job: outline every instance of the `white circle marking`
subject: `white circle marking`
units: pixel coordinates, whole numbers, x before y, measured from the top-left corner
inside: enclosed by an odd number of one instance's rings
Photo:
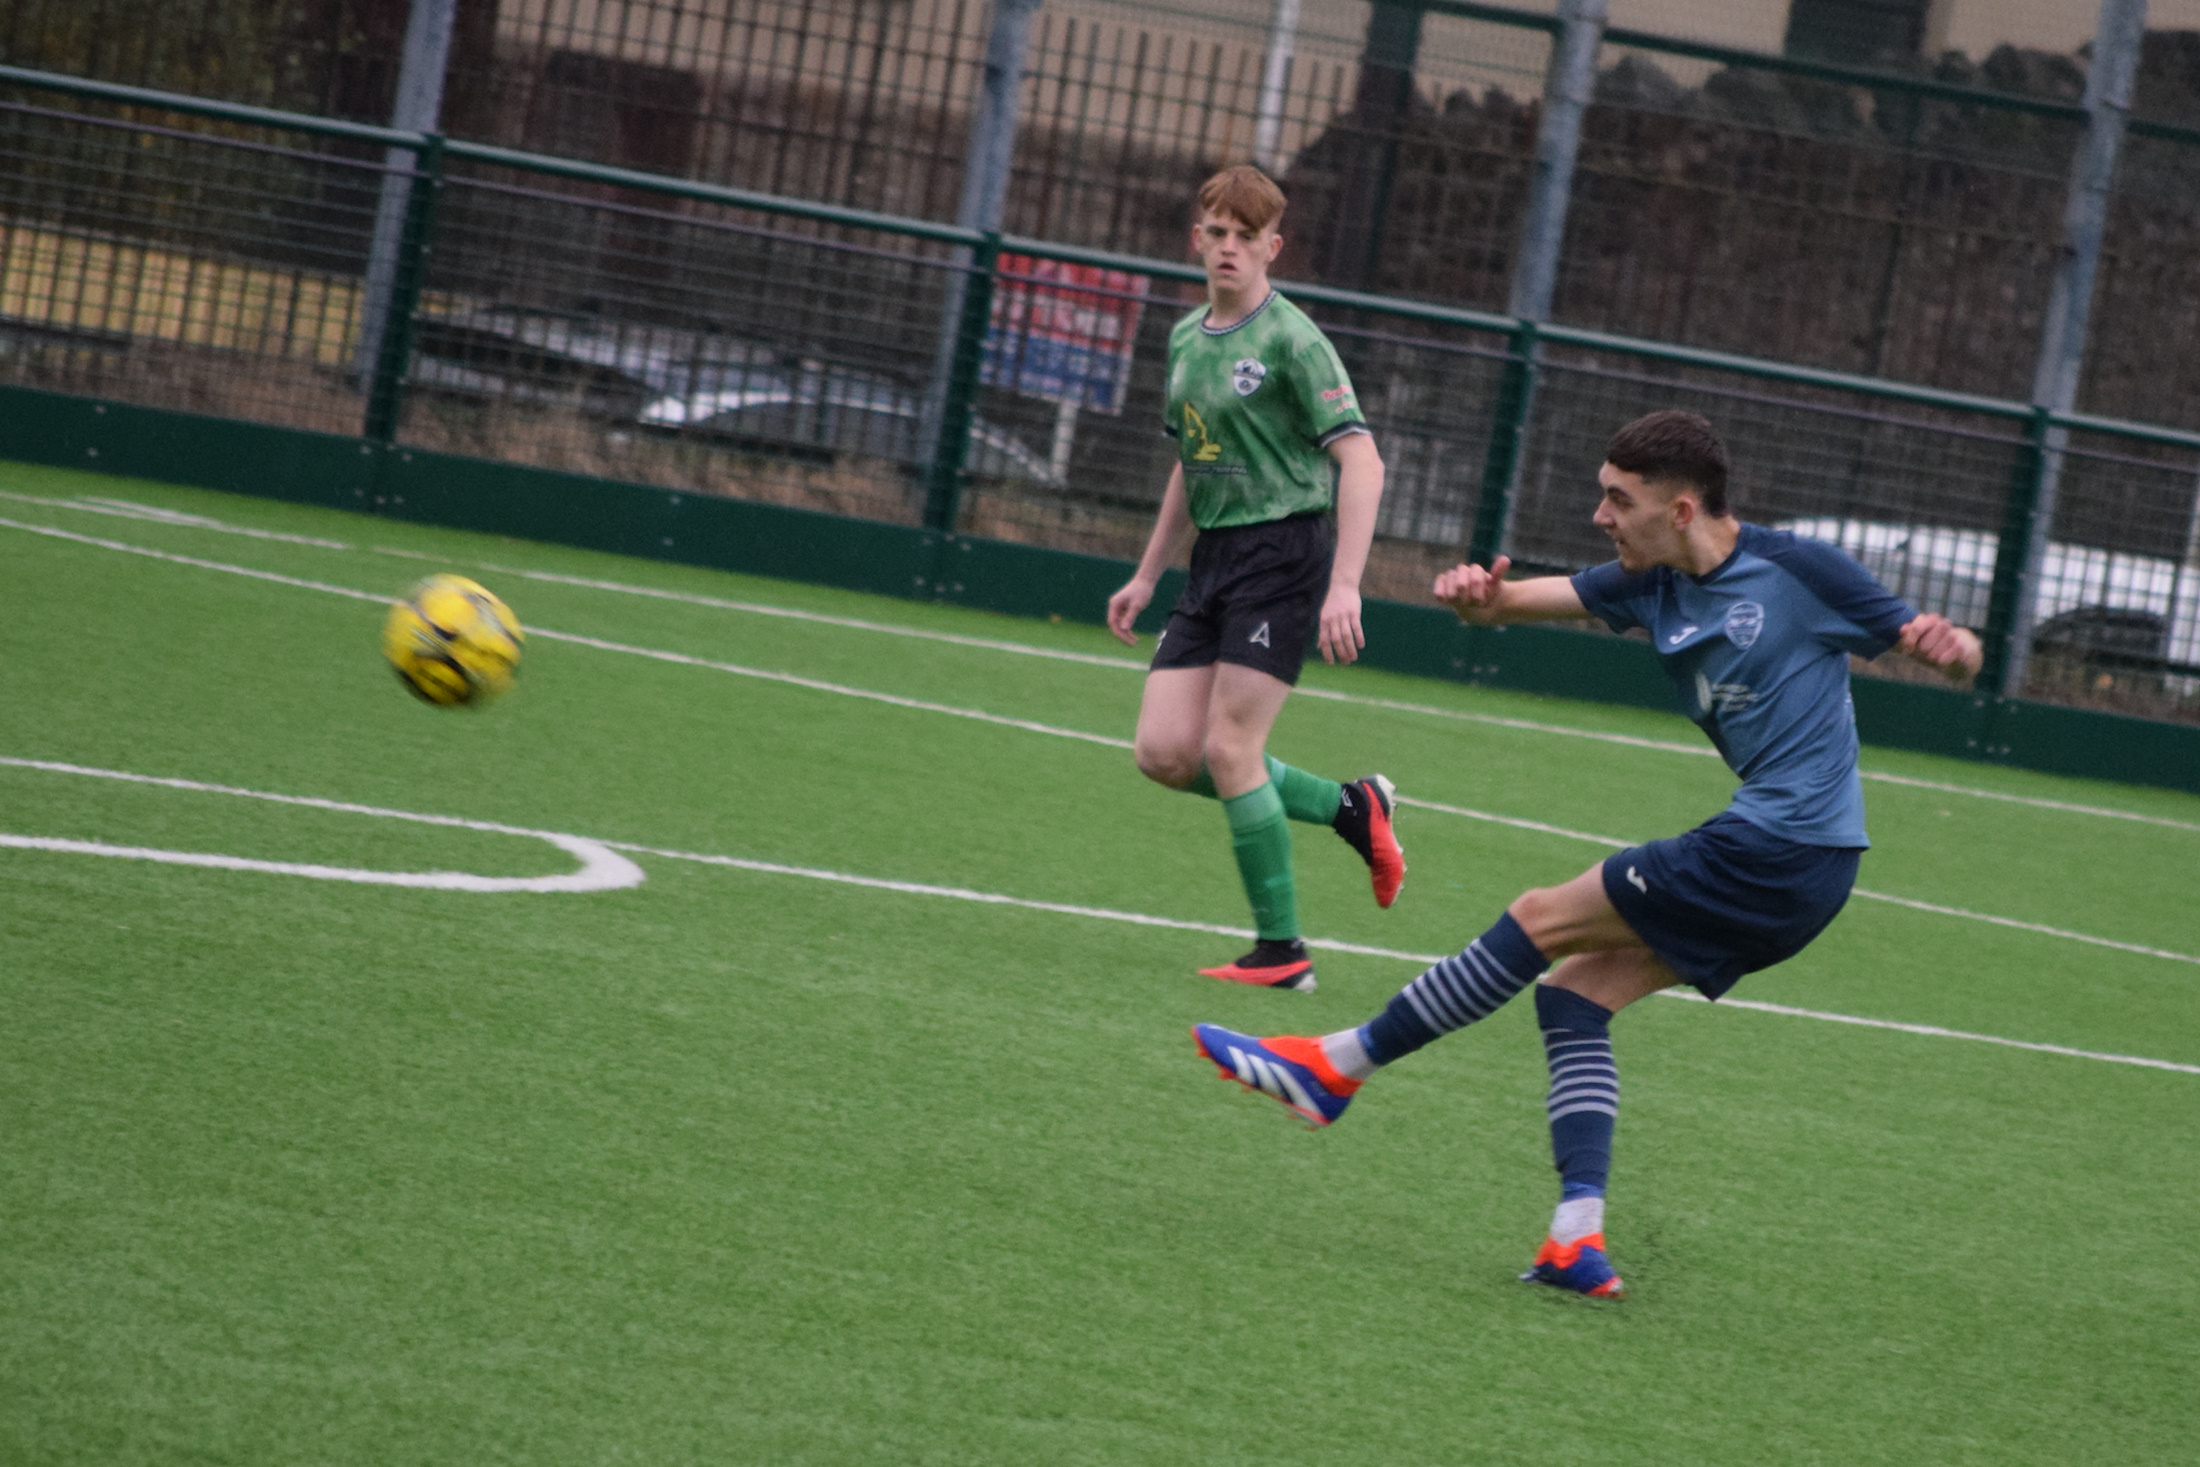
[[[0,847],[139,860],[194,867],[266,873],[361,884],[488,893],[517,892],[579,893],[627,889],[647,879],[638,864],[601,842],[586,837],[450,816],[437,815],[53,762],[0,756],[0,765],[242,797],[344,813],[533,838],[550,843],[581,860],[580,869],[569,873],[534,877],[503,877],[444,871],[393,872],[111,844],[103,842],[0,833]]]

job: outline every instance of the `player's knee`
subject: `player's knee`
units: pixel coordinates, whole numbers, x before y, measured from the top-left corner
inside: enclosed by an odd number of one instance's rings
[[[1210,728],[1202,751],[1205,767],[1212,771],[1240,774],[1255,769],[1263,758],[1263,741],[1250,730],[1242,730],[1225,725]]]
[[[1134,745],[1134,758],[1140,772],[1148,779],[1172,789],[1183,789],[1197,777],[1202,766],[1200,750],[1179,745],[1152,744],[1141,741]]]
[[[1506,910],[1533,943],[1548,956],[1563,937],[1563,915],[1558,888],[1538,888],[1522,893]]]

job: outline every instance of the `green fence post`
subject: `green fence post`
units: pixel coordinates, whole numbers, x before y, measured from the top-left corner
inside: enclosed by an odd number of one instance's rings
[[[963,474],[974,420],[983,349],[1000,249],[1000,233],[988,230],[973,252],[939,422],[939,435],[931,454],[924,519],[927,528],[953,534],[958,516]]]
[[[2048,443],[2053,414],[2046,407],[2036,407],[2027,423],[2024,448],[2009,489],[1991,583],[1984,640],[1984,666],[1976,684],[1983,693],[2013,695],[2017,690],[2002,685],[2015,656],[2014,642],[2030,619],[2019,616],[2034,530],[2035,512],[2045,481],[2049,458]]]
[[[439,134],[427,134],[415,154],[395,274],[385,319],[380,323],[379,348],[374,366],[363,428],[364,437],[384,446],[395,441],[404,379],[412,350],[414,317],[422,287],[436,200],[442,186],[444,138]]]
[[[1468,556],[1471,563],[1487,565],[1501,552],[1535,383],[1539,327],[1533,320],[1521,320],[1511,334],[1507,359],[1497,396]]]

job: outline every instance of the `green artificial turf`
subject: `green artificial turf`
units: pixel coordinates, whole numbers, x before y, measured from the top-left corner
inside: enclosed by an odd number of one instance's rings
[[[1700,1003],[1645,1002],[1614,1027],[1625,1092],[1608,1231],[1632,1296],[1607,1306],[1517,1284],[1552,1202],[1539,1047],[1524,1004],[1383,1074],[1334,1130],[1309,1134],[1193,1057],[1189,1023],[1312,1033],[1362,1020],[1416,970],[1408,960],[1324,952],[1313,997],[1214,986],[1190,970],[1236,951],[1228,937],[638,855],[644,885],[588,895],[469,895],[0,848],[0,1461],[32,1463],[2048,1463],[2183,1460],[2200,1395],[2200,1285],[2185,1262],[2200,1076]],[[0,753],[1194,922],[1245,923],[1219,809],[1145,784],[1120,748],[536,637],[511,700],[480,715],[429,710],[404,696],[377,657],[374,604],[0,527]],[[0,491],[74,501],[89,494],[345,543],[338,549],[0,498],[0,518],[387,595],[432,567],[479,574],[533,626],[1124,739],[1139,698],[1138,672],[526,579],[531,569],[1124,659],[1105,634],[52,470],[4,467]],[[1714,759],[1439,716],[1490,715],[1696,745],[1680,718],[1320,668],[1306,685],[1440,712],[1294,699],[1272,747],[1331,776],[1383,768],[1409,796],[1626,840],[1668,834],[1719,808],[1732,782]],[[1737,998],[2200,1065],[2200,966],[1859,898],[1817,945]],[[1868,890],[2200,955],[2200,832],[1875,782]],[[0,832],[333,865],[542,876],[574,862],[542,841],[0,765]],[[1603,854],[1595,843],[1409,807],[1406,895],[1379,913],[1352,853],[1319,829],[1299,830],[1302,914],[1319,936],[1417,954],[1457,949],[1524,886],[1567,878]],[[2200,824],[2200,799],[1869,750],[1867,769]]]

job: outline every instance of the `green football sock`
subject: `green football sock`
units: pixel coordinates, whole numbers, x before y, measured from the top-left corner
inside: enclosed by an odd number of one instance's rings
[[[1230,824],[1233,848],[1260,938],[1288,941],[1298,936],[1291,840],[1282,800],[1273,784],[1264,784],[1245,794],[1221,801]]]
[[[1267,765],[1272,785],[1280,796],[1285,814],[1290,820],[1326,825],[1332,824],[1341,802],[1341,787],[1337,782],[1326,780],[1267,756]],[[1204,765],[1193,780],[1183,787],[1184,792],[1212,799],[1220,798],[1212,777]]]
[[[1285,813],[1291,820],[1326,825],[1332,824],[1340,807],[1342,791],[1339,784],[1286,764],[1272,756],[1266,756],[1272,784],[1279,792]]]

